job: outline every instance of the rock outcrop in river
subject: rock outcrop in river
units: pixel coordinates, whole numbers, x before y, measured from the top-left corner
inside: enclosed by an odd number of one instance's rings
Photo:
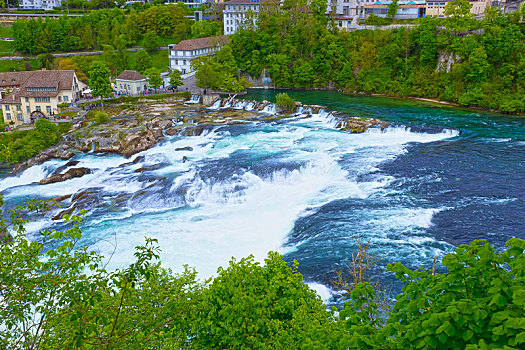
[[[108,152],[117,153],[128,157],[151,148],[164,138],[176,135],[189,136],[201,135],[204,130],[218,126],[245,123],[253,121],[265,121],[278,120],[284,118],[317,118],[339,129],[351,132],[363,132],[371,126],[379,125],[383,128],[387,126],[384,122],[376,119],[371,119],[352,117],[333,112],[326,112],[322,106],[297,103],[295,114],[278,114],[276,104],[266,101],[249,101],[237,99],[233,97],[211,100],[213,105],[207,106],[202,105],[199,98],[192,97],[188,102],[178,100],[162,102],[143,103],[121,111],[118,115],[113,115],[109,124],[97,125],[92,121],[85,121],[80,125],[75,125],[72,130],[59,144],[44,151],[35,157],[15,166],[14,173],[33,165],[42,163],[52,158],[69,159],[79,152]],[[42,180],[42,184],[53,182],[63,181],[70,178],[84,175],[80,170],[71,169],[64,174],[57,174]]]

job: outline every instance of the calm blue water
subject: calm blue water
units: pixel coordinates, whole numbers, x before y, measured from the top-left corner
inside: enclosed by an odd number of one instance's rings
[[[82,154],[74,158],[93,170],[93,174],[58,184],[42,185],[34,184],[66,162],[54,160],[27,170],[18,177],[0,179],[0,189],[11,207],[33,197],[48,198],[65,194],[87,193],[77,206],[89,209],[82,242],[111,257],[110,267],[122,267],[131,262],[134,247],[144,241],[144,235],[158,238],[163,251],[161,258],[164,264],[177,270],[184,264],[195,266],[203,277],[211,275],[233,256],[239,258],[252,254],[261,261],[269,250],[279,250],[289,262],[296,258],[306,280],[316,285],[326,298],[337,270],[341,269],[355,250],[357,241],[370,242],[374,254],[382,259],[373,272],[384,281],[393,281],[383,266],[399,260],[411,268],[422,266],[430,268],[435,256],[439,259],[458,245],[479,238],[486,238],[500,249],[510,237],[525,237],[525,119],[383,98],[351,97],[329,92],[289,92],[297,99],[310,104],[320,104],[353,116],[374,117],[393,122],[397,125],[382,132],[376,129],[357,135],[336,130],[322,117],[219,127],[197,137],[172,137],[154,148],[128,159],[115,155]],[[47,216],[30,223],[29,232],[34,238],[39,229],[56,225]],[[253,91],[245,98],[272,99],[274,91]],[[174,151],[185,146],[192,146],[194,151]],[[139,168],[155,165],[150,171],[136,172]],[[137,156],[142,156],[136,164],[130,162]],[[191,161],[183,163],[183,155]]]

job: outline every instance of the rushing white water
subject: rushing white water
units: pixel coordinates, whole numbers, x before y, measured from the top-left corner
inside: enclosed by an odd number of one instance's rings
[[[263,108],[262,113],[269,114],[276,114],[276,105],[272,103],[271,103],[264,107],[264,110]]]
[[[222,102],[221,99],[217,99],[219,100],[215,101],[213,105],[209,107],[209,109],[216,110],[220,108]]]
[[[79,165],[93,170],[92,174],[60,183],[45,185],[33,184],[67,162],[55,160],[28,169],[18,177],[6,178],[0,181],[0,187],[7,198],[16,201],[32,196],[47,198],[67,194],[74,194],[87,189],[94,191],[96,198],[90,203],[83,242],[109,257],[116,248],[110,263],[111,268],[124,267],[133,260],[134,247],[144,242],[144,236],[158,238],[162,250],[161,258],[164,264],[177,270],[184,264],[195,266],[202,277],[211,276],[220,265],[224,266],[232,256],[240,258],[252,253],[260,262],[271,249],[284,253],[305,245],[311,237],[300,240],[291,246],[285,244],[298,219],[312,214],[325,205],[344,199],[366,200],[381,193],[392,178],[377,175],[361,178],[376,171],[379,164],[405,152],[407,144],[414,142],[427,143],[456,136],[457,132],[449,130],[433,134],[412,132],[409,128],[370,129],[362,134],[351,134],[333,129],[334,122],[329,113],[322,111],[311,118],[290,120],[284,123],[264,123],[217,128],[200,136],[167,138],[165,142],[136,156],[142,157],[135,164],[121,156],[89,154],[78,156]],[[363,221],[363,226],[378,244],[386,240],[398,245],[399,249],[418,256],[431,256],[434,248],[424,246],[431,239],[417,230],[430,226],[432,216],[442,208],[396,208],[371,211],[375,214]],[[323,298],[329,298],[330,290],[312,281]],[[32,230],[41,229],[46,221],[40,221]],[[150,171],[135,172],[149,166],[155,166]],[[265,113],[276,109],[274,104]],[[177,150],[189,146],[192,150]]]

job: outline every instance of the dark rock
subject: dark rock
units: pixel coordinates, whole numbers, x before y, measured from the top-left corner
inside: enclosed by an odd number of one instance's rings
[[[142,167],[134,171],[137,173],[141,173],[147,171],[153,171],[161,168],[166,166],[168,164],[163,163],[159,163],[154,165]]]
[[[54,175],[62,173],[66,168],[73,166],[75,166],[81,162],[79,161],[70,161],[65,164],[66,165],[61,166],[55,170]]]
[[[131,162],[134,164],[136,164],[144,160],[146,158],[143,156],[138,156]]]
[[[71,198],[72,195],[70,193],[69,195],[65,195],[57,197],[52,198],[51,200],[52,200],[56,202],[61,202],[67,199]]]
[[[119,149],[119,153],[125,156],[125,157],[129,157],[135,154],[146,150],[152,147],[156,144],[159,139],[163,137],[162,130],[158,129],[151,129],[135,134],[128,135],[123,141]]]
[[[90,169],[81,167],[82,168],[73,168],[69,169],[66,173],[62,174],[57,174],[39,181],[40,184],[46,184],[60,182],[68,180],[73,178],[80,177],[84,176],[86,174],[90,174],[91,170]]]
[[[187,147],[183,147],[175,148],[175,151],[193,151],[193,148],[190,146],[185,146]]]
[[[63,153],[58,157],[63,160],[68,160],[72,158],[74,155],[75,157],[75,153],[71,151],[66,151],[68,152]]]
[[[170,128],[165,131],[168,136],[173,136],[178,134],[178,129],[174,128]]]

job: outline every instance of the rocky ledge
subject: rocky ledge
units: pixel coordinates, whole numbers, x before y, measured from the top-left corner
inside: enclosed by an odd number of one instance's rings
[[[199,135],[205,130],[217,126],[244,123],[257,120],[275,120],[292,117],[319,118],[339,129],[355,133],[363,132],[370,127],[380,125],[383,129],[389,125],[381,120],[352,117],[335,112],[327,113],[322,106],[297,104],[294,113],[282,114],[274,104],[267,101],[247,101],[234,98],[221,99],[217,98],[210,100],[208,106],[202,105],[198,98],[193,97],[185,103],[181,101],[159,102],[138,105],[131,109],[124,109],[117,115],[113,115],[108,124],[96,125],[92,120],[74,125],[73,130],[65,136],[59,144],[44,151],[27,161],[17,164],[14,168],[15,173],[33,165],[42,163],[53,158],[68,160],[80,152],[112,152],[128,157],[151,148],[164,138],[176,135],[191,136]],[[67,165],[50,176],[39,183],[44,184],[62,181],[87,174],[89,169],[81,168],[69,168],[75,164]],[[60,173],[69,167],[68,172]]]

